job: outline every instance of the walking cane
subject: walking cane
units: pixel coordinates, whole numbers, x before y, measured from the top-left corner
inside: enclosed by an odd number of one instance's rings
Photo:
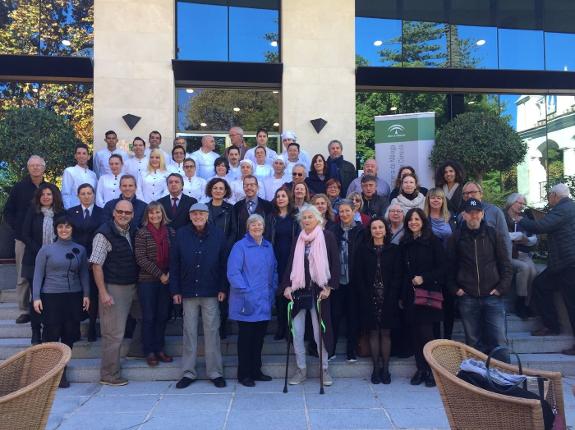
[[[290,349],[292,337],[292,324],[291,315],[293,307],[293,301],[289,301],[287,307],[287,347],[286,358],[285,371],[284,384],[283,393],[288,393],[288,377],[289,359]]]
[[[323,323],[321,315],[321,298],[318,298],[317,303],[318,320],[319,330],[319,349],[318,354],[319,352],[320,372],[320,394],[324,395],[323,372],[323,352],[322,329]]]

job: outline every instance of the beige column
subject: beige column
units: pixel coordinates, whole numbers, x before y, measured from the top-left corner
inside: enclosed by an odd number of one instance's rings
[[[282,95],[282,130],[294,130],[297,134],[299,143],[312,155],[319,152],[327,155],[327,145],[330,140],[337,139],[343,143],[345,158],[355,164],[355,0],[286,0],[281,2],[281,33],[283,72]],[[319,134],[314,130],[310,120],[321,117],[329,122]]]
[[[162,135],[162,148],[170,151],[175,129],[175,91],[171,61],[174,57],[175,47],[175,11],[174,0],[94,0],[94,146],[98,149],[105,146],[104,139],[105,131],[111,129],[116,131],[121,143],[131,142],[136,135],[147,139],[150,130],[158,130]],[[142,117],[134,129],[130,130],[122,118],[126,113]]]

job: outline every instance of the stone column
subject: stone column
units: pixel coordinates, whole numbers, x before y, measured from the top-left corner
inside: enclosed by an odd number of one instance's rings
[[[148,133],[154,129],[160,131],[163,137],[162,148],[170,150],[175,128],[175,90],[171,61],[174,57],[175,49],[175,8],[173,0],[94,0],[94,145],[97,150],[104,146],[104,132],[109,129],[115,130],[122,145],[131,142],[134,136],[141,136],[147,141]],[[126,113],[142,117],[134,129],[130,130],[122,118]]]
[[[295,130],[299,141],[310,155],[317,153],[327,154],[327,145],[330,140],[337,139],[343,143],[345,158],[355,164],[355,2],[351,0],[288,0],[282,2],[281,18],[283,78],[282,91],[282,130]],[[319,134],[314,130],[310,120],[321,117],[329,122]]]

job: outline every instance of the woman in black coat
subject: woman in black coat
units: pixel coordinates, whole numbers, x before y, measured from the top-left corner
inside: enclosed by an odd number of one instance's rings
[[[423,348],[426,343],[434,339],[433,330],[433,325],[443,319],[443,313],[441,309],[414,304],[416,288],[434,292],[442,292],[445,281],[446,269],[445,251],[439,239],[433,235],[430,223],[423,210],[416,207],[407,212],[404,223],[405,232],[400,244],[400,263],[402,272],[401,287],[401,302],[407,313],[408,319],[412,326],[412,338],[417,367],[417,371],[411,380],[411,385],[418,385],[425,381],[425,386],[432,387],[436,385],[428,364],[423,355]]]
[[[103,209],[95,205],[95,193],[94,188],[88,183],[78,186],[78,198],[81,204],[70,208],[66,211],[73,227],[73,240],[84,247],[89,258],[92,251],[92,242],[95,232],[105,221],[104,213]],[[96,322],[98,315],[98,290],[94,280],[93,273],[90,266],[89,275],[90,273],[90,306],[88,310],[89,323],[88,338],[89,343],[97,340]]]
[[[321,193],[325,194],[326,190],[326,182],[329,178],[327,174],[327,164],[325,159],[322,154],[317,154],[312,157],[311,164],[309,174],[305,181],[312,195]]]
[[[389,371],[389,361],[391,349],[391,329],[399,325],[398,305],[400,286],[400,272],[397,267],[398,261],[398,247],[391,244],[391,235],[387,233],[387,226],[382,218],[372,218],[368,224],[364,238],[358,249],[355,260],[355,285],[358,293],[361,329],[361,333],[368,333],[373,366],[371,381],[374,385],[380,383],[388,384],[392,381]]]
[[[335,352],[341,321],[346,318],[347,336],[346,358],[348,362],[357,362],[356,353],[359,331],[357,291],[353,281],[355,257],[359,246],[363,239],[363,225],[354,220],[354,205],[352,201],[345,199],[341,199],[339,207],[339,221],[332,230],[337,240],[340,256],[340,264],[341,270],[339,278],[339,288],[333,292],[331,300],[331,313],[334,330],[334,346],[332,351],[328,351],[332,357]]]
[[[32,205],[26,214],[22,228],[22,238],[26,246],[22,263],[22,276],[28,280],[29,285],[33,285],[33,281],[35,265],[35,260],[40,248],[44,245],[53,243],[56,238],[53,224],[53,220],[64,214],[64,210],[60,190],[54,185],[50,183],[42,183],[35,192]],[[41,321],[39,316],[34,310],[30,301],[30,313],[32,333],[31,343],[36,344],[41,343]]]
[[[232,197],[231,187],[226,180],[218,177],[214,177],[207,183],[205,193],[211,200],[207,203],[209,215],[209,223],[220,228],[224,233],[228,250],[228,256],[235,241],[236,233],[236,218],[233,205],[223,200]],[[227,337],[228,301],[227,296],[224,301],[219,302],[220,312],[220,336],[222,340]]]

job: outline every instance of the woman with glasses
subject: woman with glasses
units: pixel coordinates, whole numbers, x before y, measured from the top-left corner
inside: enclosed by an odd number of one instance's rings
[[[179,145],[175,145],[172,150],[172,159],[167,169],[169,173],[177,173],[184,176],[184,169],[183,164],[186,157],[185,147]]]
[[[196,171],[196,163],[194,159],[190,158],[186,158],[183,163],[184,173],[183,180],[184,178],[184,185],[183,192],[190,197],[195,198],[198,202],[204,201],[204,195],[207,181],[203,178],[197,176]]]
[[[389,224],[389,229],[390,239],[391,243],[395,245],[399,245],[401,239],[404,233],[404,212],[399,204],[390,204],[386,211],[384,218]]]
[[[309,172],[309,176],[305,180],[312,194],[325,193],[326,191],[326,181],[329,179],[327,173],[327,163],[325,159],[322,154],[317,154],[313,156],[311,163],[311,168]]]
[[[340,202],[342,200],[340,196],[341,187],[341,183],[336,179],[331,178],[326,181],[326,194],[330,200],[330,203],[332,207],[333,212],[337,215]]]

